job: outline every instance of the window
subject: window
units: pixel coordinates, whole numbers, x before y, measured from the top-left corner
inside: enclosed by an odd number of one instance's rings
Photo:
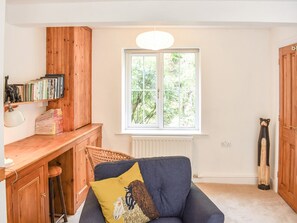
[[[199,130],[200,123],[199,120],[200,115],[199,96],[199,68],[198,49],[187,49],[183,50],[165,50],[156,52],[143,50],[125,50],[125,81],[124,114],[124,130]]]

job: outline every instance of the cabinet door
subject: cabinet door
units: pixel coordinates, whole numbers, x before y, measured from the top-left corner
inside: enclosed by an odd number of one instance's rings
[[[47,27],[46,32],[47,40],[46,45],[47,49],[46,58],[46,73],[51,74],[65,74],[64,87],[64,98],[48,102],[47,110],[54,108],[61,108],[63,113],[63,131],[70,131],[74,130],[74,97],[73,92],[75,88],[73,81],[74,77],[74,27]]]
[[[65,85],[64,98],[59,99],[48,103],[47,109],[56,108],[61,108],[63,112],[63,123],[64,131],[72,131],[90,123],[91,123],[91,88],[92,80],[91,82],[92,58],[92,30],[87,27],[47,27],[47,44],[46,69],[47,73],[56,74],[65,74]]]
[[[85,148],[88,143],[88,139],[85,139],[85,140],[79,143],[75,146],[75,177],[74,175],[75,181],[74,179],[75,186],[76,200],[75,204],[76,206],[82,203],[84,200],[86,196],[88,190],[87,173],[87,160],[85,152]]]
[[[75,44],[74,55],[75,53],[74,62],[74,87],[73,91],[74,97],[74,130],[90,123],[91,123],[91,82],[92,84],[91,75],[91,56],[92,52],[91,47],[91,43],[92,33],[90,28],[84,27],[79,27],[74,30],[74,36]]]
[[[101,142],[99,132],[98,133],[91,135],[89,139],[89,144],[87,145],[96,146],[101,146]],[[90,186],[89,182],[92,181],[94,181],[94,172],[92,167],[89,161],[87,161],[87,175],[88,185]]]
[[[25,176],[20,179],[13,185],[12,191],[13,213],[13,223],[27,223],[29,222],[34,223],[43,223],[46,221],[45,202],[47,201],[46,196],[46,192],[44,180],[43,167],[40,167],[29,174]]]

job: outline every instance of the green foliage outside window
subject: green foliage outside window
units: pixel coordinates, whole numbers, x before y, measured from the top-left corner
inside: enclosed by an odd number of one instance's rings
[[[182,53],[176,52],[174,53],[163,53],[160,61],[159,62],[156,55],[142,54],[138,55],[136,54],[132,56],[131,65],[131,124],[135,125],[154,126],[158,125],[158,104],[162,112],[163,128],[195,128],[196,112],[196,77],[196,53]],[[161,80],[162,85],[157,82]]]

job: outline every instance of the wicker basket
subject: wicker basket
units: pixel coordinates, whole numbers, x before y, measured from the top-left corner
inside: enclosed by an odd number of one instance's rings
[[[108,150],[109,149],[104,149],[100,147],[90,146],[86,146],[86,147],[85,151],[88,159],[94,171],[95,166],[100,163],[105,162],[110,162],[122,160],[129,160],[134,158],[124,153]]]

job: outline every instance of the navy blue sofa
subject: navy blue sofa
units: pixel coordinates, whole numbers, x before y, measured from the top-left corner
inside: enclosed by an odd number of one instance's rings
[[[135,162],[139,163],[140,168],[143,178],[148,190],[151,195],[156,206],[160,214],[160,218],[159,218],[150,222],[153,223],[224,223],[224,215],[208,197],[196,186],[191,181],[191,170],[190,161],[188,158],[180,156],[176,157],[163,157],[126,160],[108,163],[101,163],[95,167],[95,180],[100,180],[112,177],[117,177],[129,169]],[[90,187],[82,212],[80,219],[80,223],[105,223],[100,206],[91,188]]]

